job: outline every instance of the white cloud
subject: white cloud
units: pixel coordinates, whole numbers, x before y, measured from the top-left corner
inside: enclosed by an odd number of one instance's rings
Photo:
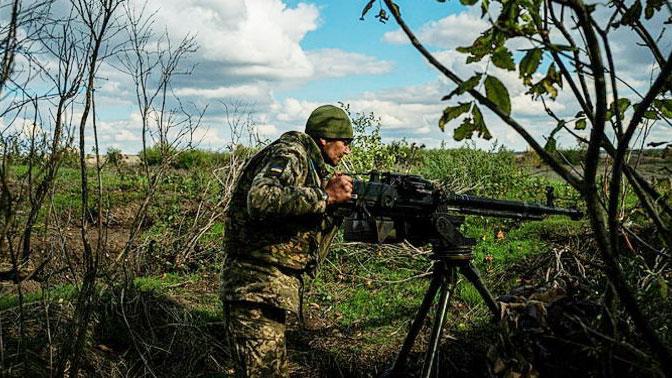
[[[215,98],[234,98],[251,99],[269,97],[269,90],[265,85],[259,84],[255,85],[251,84],[244,84],[246,85],[232,86],[222,86],[214,88],[203,88],[187,87],[179,88],[174,92],[179,96],[186,96],[206,98],[210,99]]]
[[[116,142],[136,142],[141,140],[141,135],[138,133],[125,129],[120,129],[122,130],[117,130],[115,134],[113,136],[113,140]]]
[[[310,114],[313,110],[322,104],[320,103],[296,99],[294,98],[287,98],[281,102],[277,102],[271,105],[271,112],[274,113],[274,118],[284,123],[299,123],[303,125]]]
[[[225,144],[227,140],[220,135],[218,130],[213,128],[201,127],[194,130],[193,136],[193,140],[196,145],[204,147],[210,148],[214,146],[221,146]]]
[[[421,26],[416,34],[419,40],[424,44],[445,49],[459,46],[470,45],[479,34],[488,27],[487,23],[471,10],[456,14],[452,14],[446,17],[436,21],[430,21]],[[409,44],[408,38],[401,29],[385,33],[383,37],[383,41],[394,44]]]
[[[279,132],[277,126],[270,124],[261,124],[256,126],[256,130],[259,135],[262,136],[275,136],[279,134]]]
[[[168,0],[160,1],[153,0],[151,4],[153,9],[158,9],[157,16],[163,24],[170,26],[171,34],[178,36],[194,35],[200,47],[199,56],[205,60],[219,63],[219,69],[235,75],[276,78],[303,78],[311,76],[313,68],[300,44],[305,34],[316,29],[319,15],[318,8],[313,4],[300,3],[294,7],[288,7],[282,0],[231,0],[223,1],[201,0]]]
[[[382,61],[370,56],[358,53],[349,52],[338,49],[328,48],[310,51],[308,57],[315,69],[315,77],[341,77],[351,75],[377,75],[386,73],[391,71],[393,67],[392,63],[388,61]]]
[[[33,120],[19,117],[12,120],[11,124],[7,125],[4,119],[0,118],[0,137],[7,137],[11,135],[23,138],[29,139],[33,137],[33,136],[38,139],[40,138],[43,132],[42,128],[39,124],[35,124]]]

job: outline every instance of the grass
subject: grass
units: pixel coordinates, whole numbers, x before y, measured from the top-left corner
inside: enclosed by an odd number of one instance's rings
[[[430,277],[413,278],[429,269],[430,261],[426,257],[392,256],[393,252],[382,247],[377,250],[367,245],[357,246],[350,245],[346,248],[336,248],[329,263],[323,266],[323,272],[312,284],[308,302],[316,302],[323,311],[323,315],[330,317],[342,329],[356,328],[363,331],[378,334],[388,327],[399,327],[413,317],[423,298]],[[513,264],[549,250],[547,241],[578,234],[586,227],[584,221],[573,221],[559,217],[553,217],[540,221],[528,222],[502,229],[502,222],[485,221],[478,217],[470,217],[463,230],[466,235],[477,238],[477,243],[474,249],[474,262],[487,284]],[[463,331],[487,321],[488,312],[479,294],[471,284],[461,278],[456,288],[453,303],[457,306],[465,306],[472,310],[467,319],[453,319],[452,324]],[[499,286],[498,290],[506,289]]]
[[[491,224],[484,227],[476,223],[471,223],[466,227],[465,235],[478,238],[478,242],[474,249],[475,261],[479,268],[489,271],[501,271],[513,263],[537,254],[546,252],[548,247],[548,241],[579,234],[587,225],[585,220],[573,221],[562,217],[554,216],[541,221],[525,222],[514,228],[508,229],[504,227],[495,227]]]
[[[197,274],[190,274],[184,275],[173,273],[166,273],[160,276],[143,276],[134,278],[133,282],[136,288],[141,292],[146,292],[153,291],[159,293],[167,292],[170,288],[179,286],[189,282],[194,282],[200,279]]]
[[[23,293],[23,303],[26,304],[43,300],[55,302],[72,300],[78,291],[73,285],[66,284],[52,287],[46,290],[41,287],[37,290]],[[2,293],[0,296],[0,311],[7,310],[19,306],[19,299],[18,294]]]
[[[305,309],[327,328],[333,327],[347,336],[341,344],[331,346],[354,359],[361,352],[385,348],[394,349],[405,334],[409,320],[413,318],[427,288],[429,277],[417,277],[428,271],[432,262],[416,251],[397,247],[345,244],[341,242],[334,245],[317,278],[307,283]],[[155,269],[146,269],[147,274],[133,278],[133,288],[137,294],[169,308],[176,308],[182,317],[179,324],[185,328],[221,321],[222,310],[216,290],[217,271],[221,268],[208,259],[189,272],[177,271],[169,258],[180,252],[180,244],[175,241],[186,226],[192,223],[197,205],[204,199],[204,209],[217,203],[220,188],[216,185],[207,186],[210,170],[199,166],[202,156],[195,154],[185,163],[190,169],[172,169],[160,183],[156,200],[148,211],[148,224],[143,228],[139,243],[145,245],[152,239],[157,245],[152,258],[158,259]],[[491,197],[543,202],[546,185],[554,187],[558,206],[568,207],[580,202],[577,192],[563,182],[556,179],[533,175],[529,169],[520,165],[513,153],[500,149],[487,152],[467,147],[455,150],[426,150],[418,152],[417,163],[409,171],[459,187],[469,188],[468,193]],[[560,217],[552,217],[541,221],[523,222],[472,216],[467,218],[462,230],[464,234],[477,240],[474,250],[474,262],[486,282],[492,284],[515,264],[548,251],[552,242],[580,235],[588,227],[585,221],[574,222]],[[488,312],[478,292],[464,280],[459,280],[446,325],[453,331],[470,332],[485,324]],[[113,209],[124,208],[142,198],[146,180],[130,170],[122,176],[111,166],[103,170],[106,200]],[[54,203],[57,209],[76,211],[80,209],[79,170],[65,166],[60,171],[55,187]],[[70,301],[76,293],[76,288],[69,284],[25,293],[24,302],[29,303],[44,299]],[[224,228],[222,222],[216,222],[198,241],[217,255]],[[19,305],[15,294],[0,294],[0,311]],[[631,193],[625,200],[626,206],[634,206],[638,200]],[[648,295],[660,297],[661,289],[653,284]],[[499,294],[515,283],[506,282],[496,288]],[[89,171],[90,183],[95,185],[95,175]],[[18,166],[16,173],[25,173],[25,166]],[[115,301],[106,297],[100,301]]]

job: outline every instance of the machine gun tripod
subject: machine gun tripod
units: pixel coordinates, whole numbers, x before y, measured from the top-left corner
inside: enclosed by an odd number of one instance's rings
[[[421,330],[438,293],[439,297],[432,326],[429,343],[425,355],[421,377],[429,377],[437,360],[438,348],[449,303],[457,282],[457,277],[460,272],[476,289],[492,313],[494,317],[498,317],[500,313],[500,307],[482,280],[479,272],[472,262],[474,240],[462,237],[458,230],[465,217],[442,214],[434,221],[439,222],[448,222],[441,225],[442,231],[450,233],[453,238],[432,244],[432,253],[429,258],[434,260],[431,279],[423,300],[413,321],[392,368],[386,372],[384,376],[400,376],[403,372],[412,347],[418,335]]]
[[[429,377],[433,367],[449,301],[457,281],[457,275],[462,274],[477,290],[495,317],[500,315],[499,306],[481,279],[478,271],[472,263],[473,257],[472,251],[475,241],[461,234],[460,228],[464,220],[463,214],[520,219],[542,219],[550,215],[560,215],[579,220],[583,214],[575,209],[555,207],[552,188],[547,188],[547,204],[502,200],[452,193],[436,187],[432,182],[415,175],[371,172],[368,181],[354,180],[353,201],[336,210],[337,215],[346,216],[344,240],[374,243],[391,243],[407,241],[416,246],[431,244],[433,251],[431,258],[434,262],[432,278],[421,305],[394,364],[388,375],[401,375],[411,349],[422,327],[437,294],[439,299],[430,339],[423,366],[422,377]]]

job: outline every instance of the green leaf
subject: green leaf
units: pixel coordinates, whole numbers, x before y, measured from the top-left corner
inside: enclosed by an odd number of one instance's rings
[[[619,98],[618,103],[617,101],[618,107],[619,119],[623,119],[626,111],[629,107],[631,103],[629,99],[625,98]],[[612,102],[609,107],[609,111],[608,109],[607,114],[608,119],[612,118],[616,113],[616,102]]]
[[[481,112],[478,106],[475,105],[472,110],[473,121],[474,123],[475,129],[478,133],[478,136],[486,140],[490,140],[492,137],[488,130],[486,126]]]
[[[555,88],[549,80],[542,80],[541,84],[545,90],[546,94],[547,92],[551,98],[554,99],[557,97],[558,93],[557,89]]]
[[[441,101],[449,100],[455,95],[460,95],[465,93],[470,90],[474,89],[481,79],[482,75],[481,73],[478,73],[473,76],[467,80],[462,82],[459,86],[450,93],[442,98]]]
[[[653,103],[654,105],[664,117],[668,118],[672,118],[672,99],[656,99]]]
[[[557,150],[557,142],[555,138],[553,137],[549,137],[545,145],[544,146],[544,150],[550,153],[555,153]]]
[[[556,84],[561,88],[562,88],[562,76],[560,72],[556,68],[555,63],[551,64],[547,72],[546,76],[550,82]]]
[[[648,110],[643,113],[643,118],[650,120],[656,120],[661,119],[657,116],[659,115],[654,111],[653,111]]]
[[[667,282],[664,277],[660,276],[659,275],[658,280],[661,298],[664,300],[667,300],[669,292],[668,286]]]
[[[646,3],[645,12],[645,16],[647,20],[652,18],[655,13],[656,12],[660,11],[660,10],[664,4],[664,0],[647,0]]]
[[[489,9],[489,0],[482,0],[481,5],[481,18],[485,16]]]
[[[465,139],[471,139],[472,133],[473,135],[474,125],[470,117],[466,117],[463,121],[461,125],[455,129],[453,135],[453,139],[457,141],[461,141]]]
[[[543,55],[543,51],[537,47],[533,49],[529,50],[520,62],[519,67],[519,76],[526,84],[530,84],[531,77],[536,71],[540,64],[542,60]]]
[[[504,112],[505,114],[510,115],[511,111],[511,103],[508,91],[501,81],[494,76],[488,75],[485,80],[486,97],[498,106],[498,108]]]
[[[582,130],[586,129],[587,121],[586,123],[586,118],[579,118],[575,123],[575,129],[578,130]]]
[[[474,105],[472,109],[472,113],[471,117],[467,117],[462,121],[461,125],[454,130],[453,139],[459,141],[472,138],[474,132],[478,132],[478,137],[481,137],[487,140],[491,139],[492,137],[484,122],[482,114],[478,106]]]
[[[492,61],[495,66],[504,69],[511,71],[514,71],[516,67],[514,62],[512,53],[504,46],[499,46],[492,55]]]
[[[467,59],[467,63],[476,62],[480,61],[484,56],[488,54],[492,51],[494,42],[493,39],[493,29],[489,29],[483,33],[475,40],[471,46],[463,47],[457,47],[456,51],[463,53],[467,53],[471,55]]]
[[[640,19],[642,11],[642,5],[640,0],[636,0],[634,4],[629,8],[626,11],[623,15],[620,22],[623,25],[632,25]]]
[[[652,120],[659,120],[660,118],[658,114],[655,109],[655,99],[654,102],[653,106],[646,110],[644,112],[642,117],[645,119]],[[641,103],[635,103],[632,105],[634,111],[637,111]]]
[[[458,117],[469,110],[471,102],[466,103],[460,103],[459,105],[451,107],[450,106],[445,108],[442,116],[439,121],[439,128],[443,131],[445,131],[445,125],[452,120]]]
[[[365,16],[372,7],[376,0],[370,0],[365,6],[362,11],[360,18],[360,20],[364,20],[364,18]]]
[[[467,6],[471,6],[477,3],[479,1],[477,0],[460,0],[460,3],[463,5]]]

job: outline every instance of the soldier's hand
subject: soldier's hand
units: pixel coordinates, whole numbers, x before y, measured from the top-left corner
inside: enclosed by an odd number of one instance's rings
[[[353,184],[352,177],[341,173],[337,173],[332,176],[328,182],[325,190],[328,195],[327,205],[331,205],[340,203],[348,201],[352,198]]]

